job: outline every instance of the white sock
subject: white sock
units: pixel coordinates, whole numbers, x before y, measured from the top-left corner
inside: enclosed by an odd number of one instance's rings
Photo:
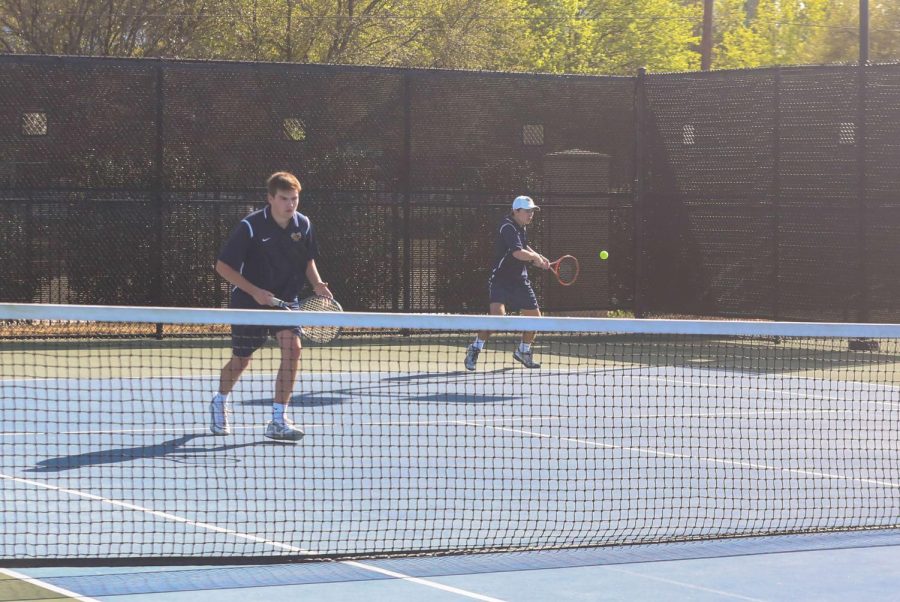
[[[532,346],[530,343],[521,342],[519,346],[519,351],[523,353],[526,353],[530,351]]]
[[[473,344],[475,348],[479,350],[483,349],[485,342],[485,341],[480,339],[477,336]]]
[[[218,401],[224,403],[222,404],[227,404],[230,400],[230,393],[228,394],[222,394],[221,392],[217,392],[215,396],[214,401]]]
[[[285,419],[284,415],[285,411],[285,405],[283,404],[273,403],[273,407],[272,420],[278,423],[284,423]]]

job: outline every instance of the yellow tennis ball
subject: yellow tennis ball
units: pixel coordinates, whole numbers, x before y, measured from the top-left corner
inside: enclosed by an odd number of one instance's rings
[[[605,250],[601,250],[599,253],[599,257],[601,260],[605,260],[609,258],[609,253]]]

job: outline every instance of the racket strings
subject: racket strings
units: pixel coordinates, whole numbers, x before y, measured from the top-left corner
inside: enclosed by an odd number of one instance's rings
[[[314,296],[303,300],[300,304],[299,309],[303,311],[341,311],[340,307],[334,300],[324,297]]]
[[[574,281],[578,273],[578,264],[574,257],[569,257],[567,258],[563,258],[559,263],[556,270],[559,280],[563,283],[570,283]]]
[[[341,327],[333,326],[303,326],[303,333],[306,338],[314,342],[321,343],[326,343],[331,341],[338,336]],[[313,296],[301,301],[299,308],[302,311],[323,311],[338,312],[342,311],[341,306],[335,301],[325,297]]]

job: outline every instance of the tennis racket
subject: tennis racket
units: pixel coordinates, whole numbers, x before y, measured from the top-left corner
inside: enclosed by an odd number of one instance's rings
[[[572,285],[576,280],[579,273],[579,264],[576,258],[570,255],[565,255],[550,264],[550,268],[561,285],[566,286]]]
[[[308,340],[317,343],[328,343],[333,341],[340,333],[342,327],[336,326],[305,326],[300,328],[302,336]],[[301,301],[298,308],[298,311],[342,312],[343,310],[340,304],[335,300],[330,298],[319,296],[311,296]],[[289,303],[273,297],[273,305],[287,310],[293,310],[293,308]]]

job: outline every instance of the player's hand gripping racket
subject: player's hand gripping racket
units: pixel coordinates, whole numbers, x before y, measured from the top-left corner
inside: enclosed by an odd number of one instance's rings
[[[556,277],[560,284],[564,286],[572,285],[576,280],[579,273],[579,264],[576,258],[570,255],[564,255],[555,261],[550,263],[550,269]]]
[[[340,333],[342,327],[336,326],[302,326],[301,333],[304,338],[316,343],[328,343],[334,340]],[[314,295],[301,301],[298,308],[299,311],[338,312],[344,311],[340,305],[335,299]],[[282,309],[293,310],[291,305],[279,299],[273,297],[273,305]]]

